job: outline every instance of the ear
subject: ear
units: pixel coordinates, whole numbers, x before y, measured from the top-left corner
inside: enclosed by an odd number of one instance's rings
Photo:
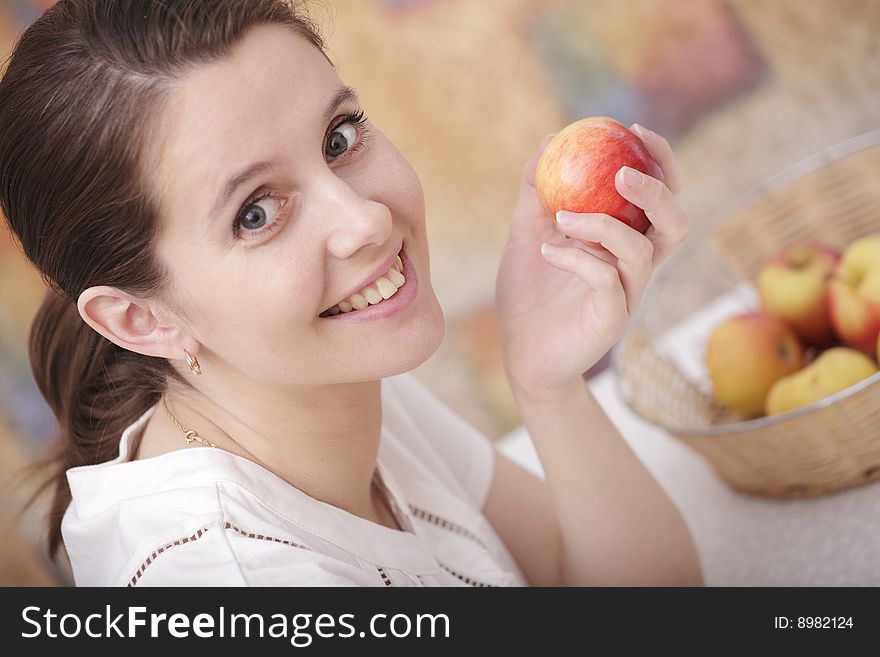
[[[137,299],[111,286],[94,286],[84,291],[78,299],[77,306],[83,320],[97,332],[120,347],[141,354],[177,360],[184,358],[184,349],[195,355],[198,351],[199,343],[182,330],[174,321],[173,315],[160,310],[157,302]]]

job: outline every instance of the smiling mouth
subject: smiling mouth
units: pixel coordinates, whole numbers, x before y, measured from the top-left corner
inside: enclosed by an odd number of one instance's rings
[[[328,317],[343,313],[356,312],[370,306],[377,305],[394,296],[407,280],[403,275],[403,266],[401,258],[402,247],[392,267],[387,272],[358,292],[321,313],[320,317]]]

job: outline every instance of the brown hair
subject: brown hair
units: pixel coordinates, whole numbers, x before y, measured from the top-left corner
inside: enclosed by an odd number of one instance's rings
[[[37,466],[50,468],[48,478],[31,501],[48,488],[54,487],[48,522],[48,553],[55,558],[62,543],[61,520],[71,498],[65,471],[71,467],[108,461],[118,456],[118,435],[160,399],[170,377],[189,386],[166,359],[125,351],[84,323],[75,304],[81,292],[94,285],[108,285],[144,298],[169,290],[168,273],[156,257],[154,248],[159,220],[158,201],[149,194],[141,166],[145,140],[172,83],[195,65],[216,61],[227,55],[249,28],[262,24],[283,24],[309,39],[327,57],[322,37],[309,17],[291,0],[61,0],[24,32],[15,46],[0,84],[0,207],[26,256],[36,267],[49,288],[30,329],[29,352],[33,375],[61,428],[54,452]]]

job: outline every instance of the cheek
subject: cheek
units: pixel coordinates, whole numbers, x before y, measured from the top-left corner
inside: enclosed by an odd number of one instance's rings
[[[383,158],[380,167],[383,184],[382,199],[393,213],[409,221],[424,221],[425,198],[423,188],[419,177],[406,158],[388,141],[388,147],[387,156]]]
[[[410,200],[417,200],[424,201],[424,193],[420,178],[415,170],[407,160],[400,156],[398,163],[398,174],[400,178],[400,183]]]
[[[232,342],[240,343],[258,337],[262,340],[274,341],[278,336],[288,339],[292,332],[296,332],[310,320],[319,301],[317,294],[318,284],[308,284],[312,278],[311,274],[295,271],[290,265],[291,257],[276,257],[258,264],[261,266],[245,266],[243,270],[217,277],[206,281],[212,303],[202,304],[214,319],[213,324],[217,334]]]

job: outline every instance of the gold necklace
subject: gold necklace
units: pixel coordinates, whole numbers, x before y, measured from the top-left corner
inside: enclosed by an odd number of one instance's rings
[[[168,406],[164,394],[161,399],[166,412],[172,421],[184,434],[187,444],[191,444],[193,442],[198,442],[203,444],[212,448],[218,448],[215,444],[206,440],[200,436],[193,430],[185,429],[171,412]]]
[[[186,430],[171,412],[164,395],[162,397],[163,407],[171,420],[184,434],[187,444],[194,442],[199,442],[212,448],[218,448],[215,444],[206,440],[200,436],[193,430]],[[391,505],[388,498],[377,480],[378,470],[376,470],[371,482],[371,488],[375,488],[379,494],[383,504],[397,526],[398,530],[403,531],[403,527]]]

